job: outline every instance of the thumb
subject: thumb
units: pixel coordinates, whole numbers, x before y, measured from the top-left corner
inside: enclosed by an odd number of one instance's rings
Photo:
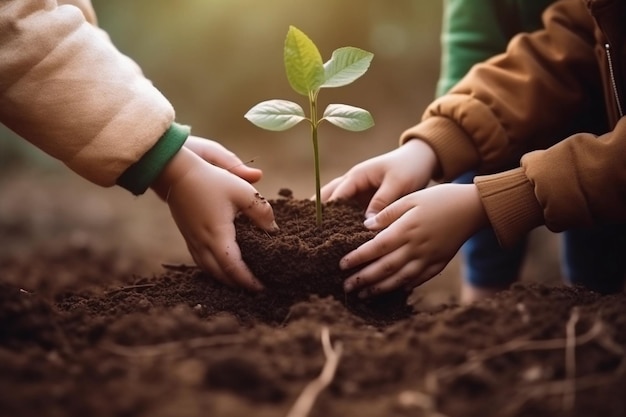
[[[259,181],[262,177],[262,172],[260,169],[248,167],[245,163],[239,160],[239,162],[230,167],[225,167],[228,171],[236,175],[250,183],[255,183]]]
[[[255,191],[251,198],[242,202],[239,206],[239,208],[244,215],[251,219],[256,226],[268,232],[277,232],[279,228],[276,222],[273,210],[269,202],[259,193]]]
[[[371,230],[380,230],[387,227],[397,220],[411,208],[411,207],[408,201],[408,196],[394,202],[380,211],[376,215],[368,217],[364,222],[364,226]]]
[[[372,217],[378,214],[383,209],[388,206],[401,196],[398,190],[387,181],[382,184],[372,197],[368,206],[365,212],[365,217],[368,218]]]
[[[205,161],[224,169],[236,175],[250,183],[254,183],[260,180],[262,176],[262,170],[250,167],[246,165],[254,161],[254,159],[244,162],[233,152],[228,149],[218,142],[211,140],[194,136],[189,136],[185,143],[185,147],[191,150]]]

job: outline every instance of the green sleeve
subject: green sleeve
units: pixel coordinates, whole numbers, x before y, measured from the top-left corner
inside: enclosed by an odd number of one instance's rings
[[[446,0],[444,7],[444,13],[441,38],[442,44],[441,70],[436,92],[437,96],[442,95],[455,85],[470,69],[475,64],[481,62],[499,53],[504,52],[509,41],[514,35],[520,32],[534,31],[542,27],[541,18],[541,13],[553,0]]]
[[[131,192],[135,195],[143,194],[158,176],[167,164],[181,148],[188,137],[190,133],[190,127],[173,123],[152,148],[138,161],[127,169],[117,180],[117,184]]]

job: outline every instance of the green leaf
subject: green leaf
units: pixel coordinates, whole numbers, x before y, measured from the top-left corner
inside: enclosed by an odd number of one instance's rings
[[[325,110],[322,120],[326,120],[335,125],[346,130],[353,131],[362,131],[374,126],[374,121],[371,115],[368,111],[357,107],[341,104],[329,104]]]
[[[267,130],[278,131],[284,131],[294,126],[306,118],[302,107],[296,103],[290,101],[274,99],[259,103],[251,108],[244,116],[244,117],[257,126]]]
[[[284,60],[287,77],[292,88],[298,93],[307,96],[312,92],[317,91],[325,79],[323,62],[318,49],[314,43],[301,31],[294,26],[290,26],[286,38],[284,48]]]
[[[330,60],[324,64],[325,74],[325,81],[320,88],[331,88],[343,86],[351,83],[363,75],[368,69],[371,61],[374,55],[371,53],[355,47],[345,47],[339,48],[334,51]]]

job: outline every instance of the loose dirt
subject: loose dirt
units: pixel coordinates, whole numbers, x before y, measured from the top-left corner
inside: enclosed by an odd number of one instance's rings
[[[94,244],[94,240],[61,235],[53,241],[36,242],[28,207],[13,217],[0,218],[0,382],[0,416],[126,416],[131,417],[286,416],[307,385],[318,377],[326,361],[320,336],[326,328],[334,347],[341,343],[342,353],[330,385],[313,400],[310,417],[359,416],[535,416],[626,416],[626,294],[601,295],[578,288],[521,283],[491,299],[463,307],[454,302],[426,303],[419,292],[392,295],[384,302],[368,304],[342,294],[340,285],[345,273],[338,270],[336,262],[349,245],[358,244],[371,233],[362,229],[336,251],[319,249],[339,237],[326,236],[311,246],[312,238],[290,237],[290,223],[280,220],[282,234],[271,236],[251,230],[264,243],[247,245],[243,229],[238,236],[252,270],[255,256],[271,261],[271,267],[262,267],[256,272],[269,283],[265,293],[253,294],[224,286],[188,263],[170,263],[149,274],[132,255],[114,245]],[[308,218],[314,219],[309,203],[285,199],[273,204],[279,217],[293,212],[293,206],[302,205],[296,223],[300,231],[312,231]],[[348,206],[337,205],[340,212],[352,212],[350,219],[338,221],[344,226],[361,221]],[[271,242],[293,242],[291,248],[274,249]],[[328,222],[335,221],[332,207],[324,213]],[[323,252],[333,260],[325,262],[316,258]],[[5,187],[2,197],[6,198],[11,189]],[[254,256],[253,247],[263,249]],[[285,284],[290,275],[294,285]]]

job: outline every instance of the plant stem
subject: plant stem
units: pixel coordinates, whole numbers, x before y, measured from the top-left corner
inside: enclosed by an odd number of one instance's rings
[[[318,129],[317,108],[317,91],[309,93],[310,112],[311,124],[311,136],[313,144],[314,154],[316,198],[316,222],[318,227],[320,227],[322,223],[322,213],[321,190],[320,171],[318,139]]]

